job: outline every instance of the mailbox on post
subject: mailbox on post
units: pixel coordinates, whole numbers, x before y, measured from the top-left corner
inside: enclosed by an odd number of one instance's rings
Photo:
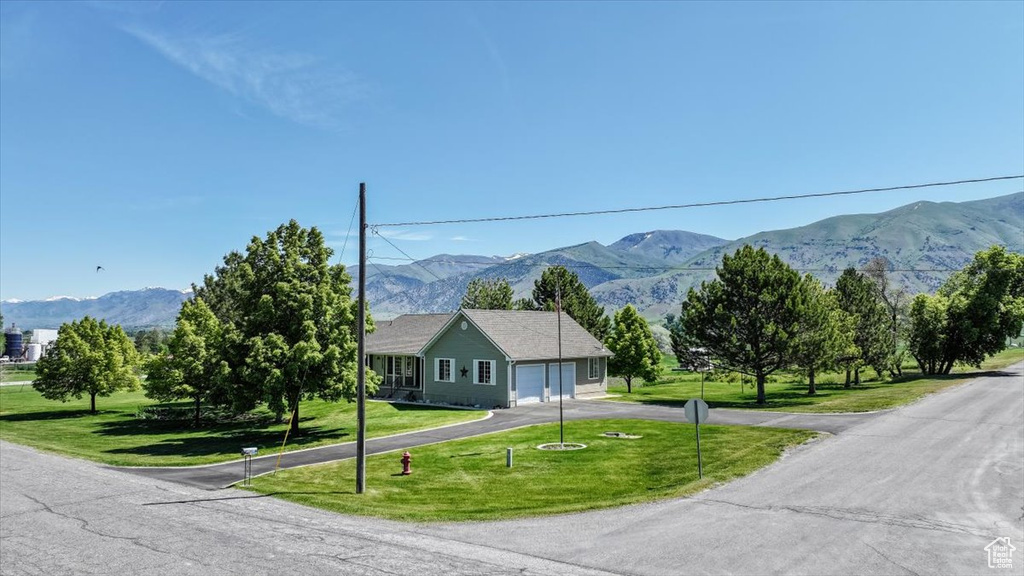
[[[243,456],[244,467],[243,486],[251,486],[252,466],[252,457],[258,454],[258,447],[244,447],[240,450]]]

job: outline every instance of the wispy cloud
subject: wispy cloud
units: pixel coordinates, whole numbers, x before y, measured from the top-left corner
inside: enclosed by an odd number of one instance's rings
[[[381,230],[377,233],[383,237],[390,239],[409,241],[428,241],[433,239],[433,235],[426,232],[421,232],[397,230]]]
[[[275,115],[305,125],[321,128],[336,128],[341,122],[343,113],[349,104],[366,96],[367,85],[349,72],[325,66],[312,55],[290,52],[275,52],[259,48],[241,34],[199,35],[172,35],[132,26],[123,29],[158,52],[170,61],[233,95],[265,108]]]
[[[451,241],[460,242],[472,242],[476,240],[462,235],[458,236],[455,236],[450,238]]]

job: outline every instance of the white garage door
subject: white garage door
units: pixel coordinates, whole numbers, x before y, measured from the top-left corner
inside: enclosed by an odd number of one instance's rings
[[[542,402],[544,394],[544,365],[516,365],[516,374],[517,403]]]
[[[562,363],[561,368],[562,379],[561,388],[563,398],[573,398],[575,395],[575,363]],[[557,364],[548,364],[549,399],[553,400],[557,400],[559,395],[559,374]]]

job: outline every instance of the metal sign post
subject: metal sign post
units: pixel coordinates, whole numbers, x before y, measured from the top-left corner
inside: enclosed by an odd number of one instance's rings
[[[687,420],[695,423],[696,431],[696,440],[698,463],[698,469],[699,479],[702,479],[702,459],[701,455],[699,426],[702,421],[706,421],[708,417],[708,404],[701,399],[690,399],[684,406],[684,414]]]

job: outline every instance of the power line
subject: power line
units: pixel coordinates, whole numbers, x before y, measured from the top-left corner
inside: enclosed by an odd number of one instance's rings
[[[424,265],[414,259],[384,236],[380,234],[375,228],[373,233],[383,240],[413,262],[419,266],[439,281],[443,281],[443,279]]]
[[[985,178],[885,187],[851,190],[743,199],[736,199],[707,202],[660,206],[541,214],[516,216],[505,216],[425,221],[417,221],[375,224],[370,226],[374,229],[386,227],[404,227],[449,224],[476,223],[523,220],[615,214],[692,208],[767,202],[850,195],[903,190],[907,190],[1019,179],[1024,179],[1024,175],[1011,175]]]
[[[348,241],[350,237],[355,218],[358,211],[359,204],[357,202],[354,207],[352,215],[350,219],[350,223],[345,238],[341,252],[339,256],[339,263],[344,255],[347,245]]]

